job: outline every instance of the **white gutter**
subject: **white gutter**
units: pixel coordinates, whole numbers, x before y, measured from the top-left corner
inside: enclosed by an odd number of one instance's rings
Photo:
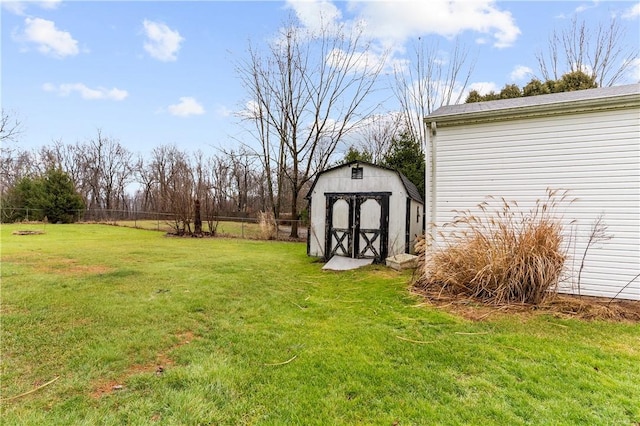
[[[437,214],[437,190],[436,179],[437,175],[436,170],[437,168],[436,141],[435,137],[437,132],[437,126],[435,121],[427,123],[425,119],[424,124],[426,128],[425,134],[426,138],[425,161],[428,167],[427,173],[425,175],[426,179],[425,186],[427,190],[425,195],[427,199],[425,204],[429,211],[429,223],[425,223],[425,228],[428,227],[432,238],[427,243],[434,242],[437,234],[436,226]]]

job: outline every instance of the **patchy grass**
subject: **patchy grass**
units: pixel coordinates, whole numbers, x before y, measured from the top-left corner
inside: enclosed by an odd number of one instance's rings
[[[640,329],[638,324],[564,319],[549,315],[496,317],[477,323],[424,305],[407,291],[409,275],[376,266],[344,273],[322,272],[321,265],[306,257],[304,244],[230,239],[176,239],[148,231],[100,225],[48,225],[44,235],[24,236],[11,235],[20,225],[2,225],[2,357],[1,364],[2,424],[351,424],[632,424],[640,422]]]
[[[265,233],[264,225],[252,219],[247,219],[247,221],[221,221],[217,223],[216,234],[217,237],[269,240],[274,239],[285,241],[289,241],[290,227],[282,225],[280,225],[277,235],[274,230],[270,230],[269,233]],[[154,230],[169,233],[175,232],[172,224],[166,221],[158,220],[119,220],[117,221],[109,221],[109,225],[128,227],[139,229]],[[304,241],[306,233],[306,227],[300,224],[299,233],[300,237],[299,241]],[[203,232],[209,232],[209,228],[207,223],[203,223]]]
[[[223,236],[227,236],[258,239],[260,236],[260,227],[258,223],[250,222],[219,221],[217,227],[216,234]],[[173,224],[164,220],[118,220],[116,221],[108,221],[110,225],[165,232],[174,232]],[[203,231],[209,232],[209,228],[207,223],[203,221]]]

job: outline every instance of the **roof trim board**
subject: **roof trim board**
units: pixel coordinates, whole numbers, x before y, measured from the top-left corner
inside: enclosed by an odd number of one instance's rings
[[[432,131],[437,131],[437,127],[448,126],[453,126],[466,123],[497,121],[518,118],[524,118],[550,116],[559,113],[606,110],[624,108],[640,105],[640,84],[627,85],[584,90],[518,98],[474,103],[443,106],[424,118],[427,125]]]

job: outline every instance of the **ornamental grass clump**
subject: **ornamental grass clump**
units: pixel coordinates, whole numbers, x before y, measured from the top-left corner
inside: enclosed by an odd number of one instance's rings
[[[273,213],[269,212],[258,212],[258,219],[260,230],[260,238],[266,240],[272,240],[276,239],[278,230],[276,222]]]
[[[567,198],[567,193],[547,189],[547,197],[536,201],[535,206],[528,212],[522,212],[517,202],[491,198],[478,205],[478,214],[473,214],[469,211],[459,212],[453,222],[445,225],[438,239],[444,243],[442,247],[433,249],[425,248],[424,276],[415,283],[417,288],[431,293],[468,296],[493,304],[520,303],[539,304],[550,294],[555,294],[563,273],[567,255],[563,237],[563,225],[557,211]]]

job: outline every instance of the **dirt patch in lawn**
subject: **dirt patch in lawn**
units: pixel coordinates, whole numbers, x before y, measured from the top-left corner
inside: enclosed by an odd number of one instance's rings
[[[102,265],[84,265],[80,264],[74,259],[55,259],[55,260],[37,265],[37,269],[48,274],[55,274],[67,276],[77,276],[99,274],[105,274],[114,271],[114,269],[110,267]]]
[[[110,273],[116,269],[103,265],[85,265],[81,264],[75,259],[71,259],[55,257],[47,258],[31,256],[3,256],[2,263],[12,263],[21,266],[26,266],[32,268],[36,273],[62,275],[63,276],[78,276]]]
[[[46,233],[42,230],[17,230],[12,232],[13,235],[42,235]]]
[[[477,300],[462,296],[448,295],[435,292],[419,291],[415,289],[411,290],[425,299],[425,304],[439,308],[474,321],[481,321],[494,318],[503,315],[537,315],[544,314],[562,318],[576,318],[584,320],[600,320],[616,322],[627,322],[640,323],[640,301],[636,301],[585,296],[577,296],[558,294],[539,305],[521,304],[514,303],[503,305],[497,305],[487,304]]]
[[[167,355],[170,351],[184,345],[188,344],[194,340],[194,334],[189,331],[177,335],[179,341],[164,351],[158,353],[154,362],[150,362],[146,364],[135,364],[131,366],[121,375],[118,378],[109,380],[98,380],[90,394],[92,398],[97,399],[112,393],[126,390],[126,383],[129,378],[138,374],[149,373],[153,373],[160,377],[167,369],[174,365],[174,361]]]

